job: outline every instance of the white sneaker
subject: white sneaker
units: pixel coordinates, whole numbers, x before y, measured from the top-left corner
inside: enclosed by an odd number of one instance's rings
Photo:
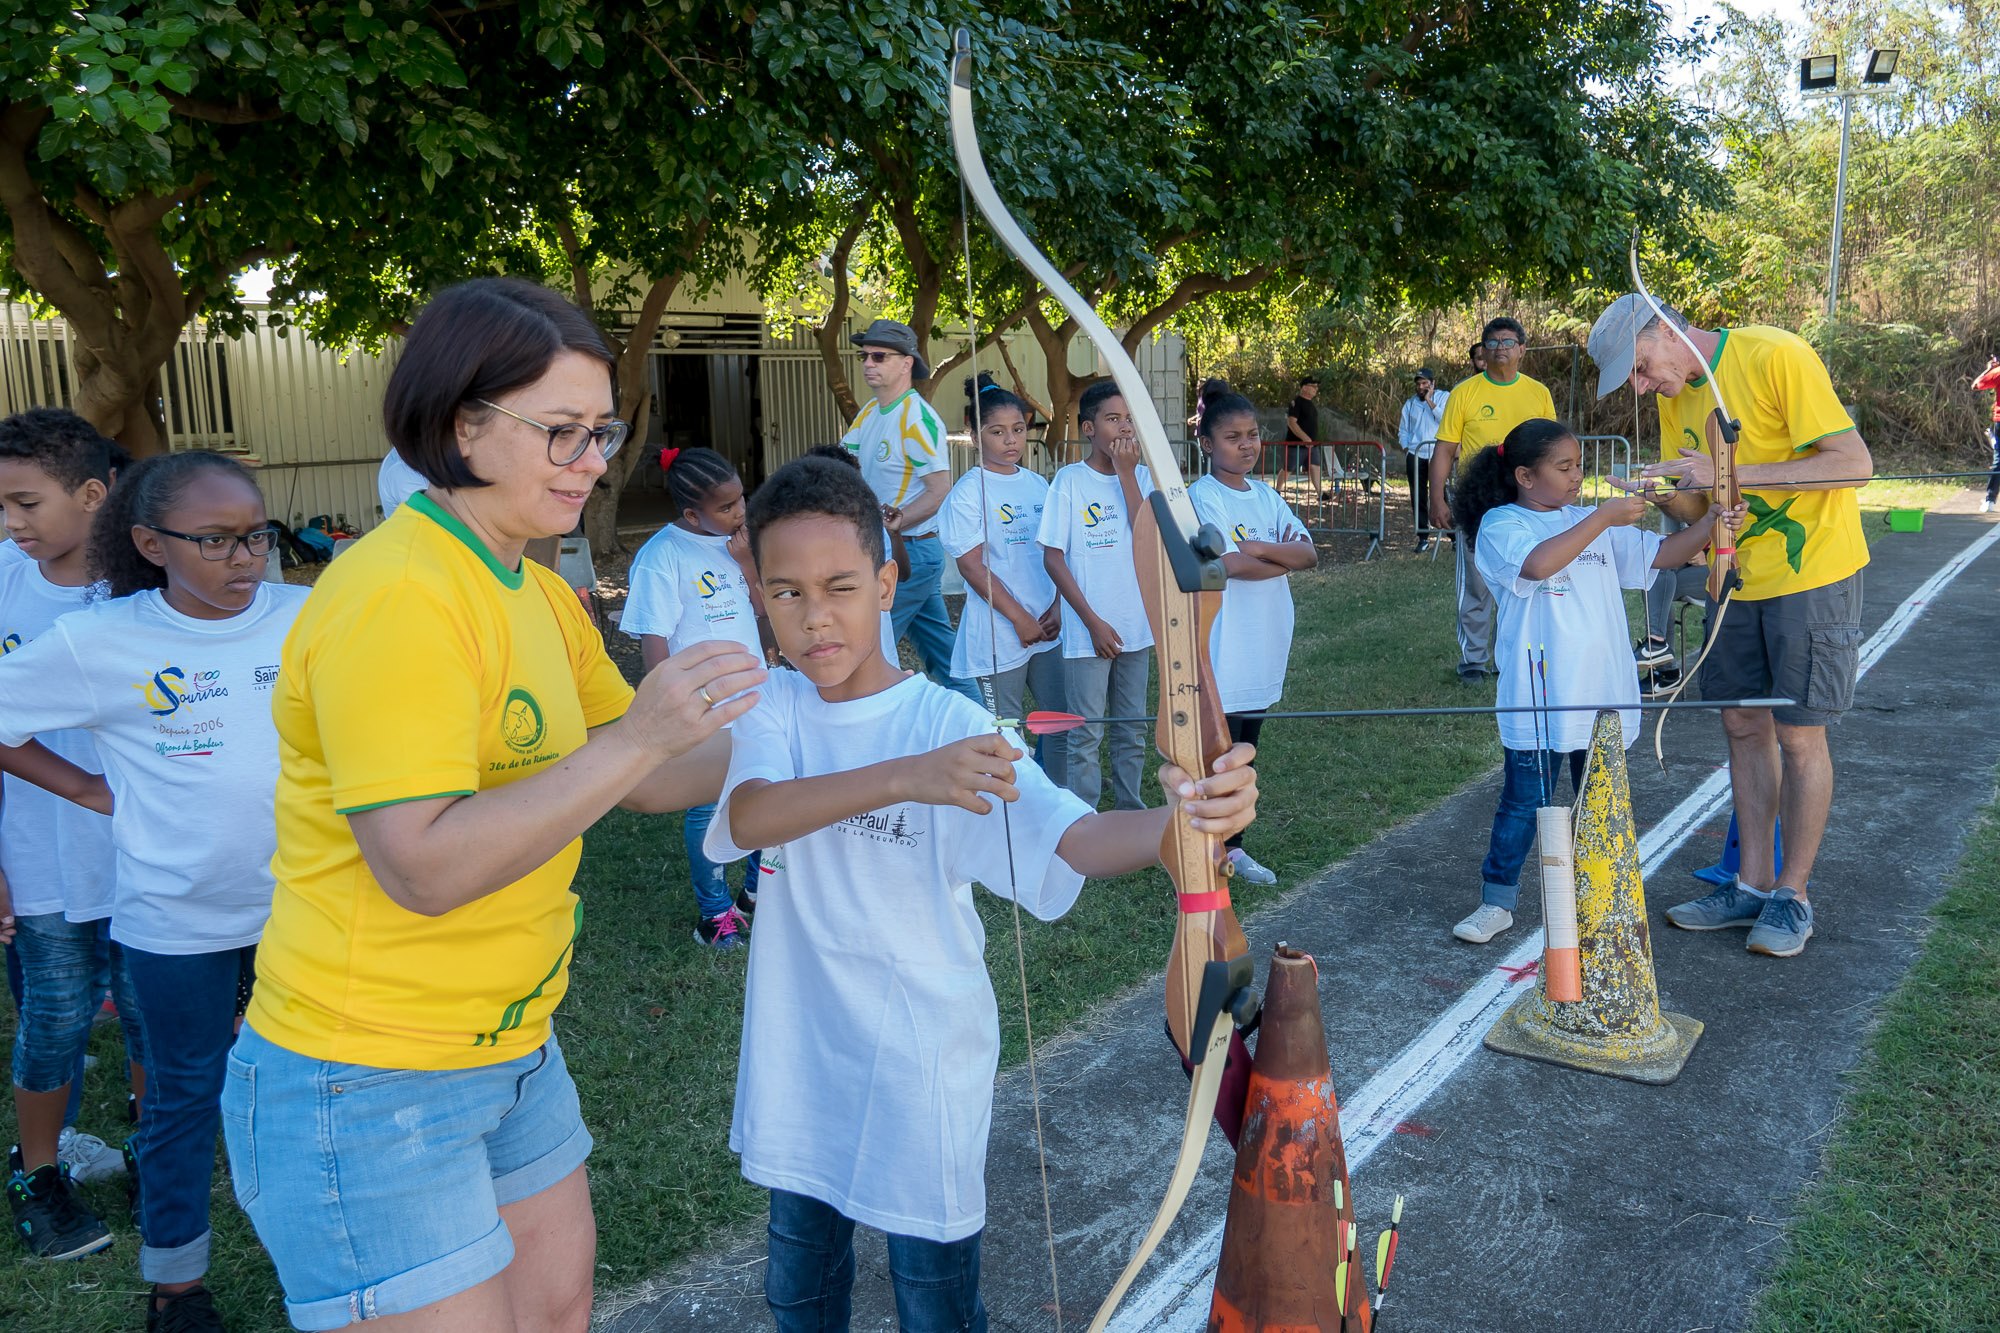
[[[1979,511],[1982,514],[1990,513],[1994,511],[1995,507],[1995,501],[1988,499],[1982,499]]]
[[[64,1128],[59,1136],[58,1159],[75,1181],[86,1183],[108,1179],[125,1173],[124,1155],[97,1136],[77,1131],[73,1128]]]
[[[1473,912],[1454,927],[1452,933],[1457,939],[1476,944],[1484,944],[1514,924],[1511,912],[1491,904],[1482,902]]]
[[[1275,884],[1278,878],[1274,872],[1256,861],[1240,847],[1230,849],[1230,858],[1236,876],[1251,884],[1266,886]]]

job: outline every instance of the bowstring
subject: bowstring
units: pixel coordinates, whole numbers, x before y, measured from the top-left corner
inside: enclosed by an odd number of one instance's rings
[[[972,207],[962,175],[960,180],[961,228],[966,285],[966,317],[968,333],[968,364],[972,378],[971,411],[973,464],[979,476],[980,506],[981,567],[984,573],[989,655],[983,695],[995,719],[996,732],[1005,736],[997,711],[998,618],[993,593],[994,581],[991,515],[981,443],[983,435],[983,398],[979,384],[979,336],[974,299],[973,264],[970,235]],[[1009,865],[1011,914],[1045,1227],[1056,1333],[1062,1332],[1063,1320],[1045,1130],[1030,1006],[1029,981],[1026,969],[1024,932],[1008,802],[1000,801],[1004,844]]]
[[[1719,367],[1710,366],[1685,330],[1668,317],[1643,281],[1638,261],[1638,235],[1635,227],[1630,254],[1630,268],[1635,287],[1655,317],[1691,353],[1697,366],[1706,370],[1706,380],[1720,421],[1718,434],[1725,436],[1737,420],[1730,412],[1720,382]],[[1699,670],[1718,639],[1723,619],[1733,599],[1734,589],[1725,578],[1720,597],[1716,599],[1711,613],[1706,619],[1704,640],[1700,653],[1665,697],[1667,702],[1677,701]],[[1655,728],[1654,744],[1656,761],[1665,772],[1663,740],[1668,711],[1663,709]],[[1712,502],[1721,501],[1720,459],[1714,458],[1711,444],[1711,462],[1716,468]],[[1719,542],[1712,532],[1710,547],[1712,560],[1720,560]],[[1634,385],[1635,433],[1638,420],[1638,392]],[[1730,464],[1732,483],[1740,494],[1740,484],[1734,477],[1735,459]],[[1635,363],[1638,329],[1633,334]],[[1665,436],[1662,432],[1661,451],[1664,460]],[[1725,438],[1722,443],[1734,452],[1734,446]]]

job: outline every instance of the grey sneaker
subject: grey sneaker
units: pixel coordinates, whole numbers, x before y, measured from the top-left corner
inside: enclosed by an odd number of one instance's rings
[[[61,1131],[58,1150],[58,1160],[66,1169],[73,1180],[80,1183],[89,1183],[114,1177],[124,1172],[125,1164],[122,1154],[99,1137],[68,1127]]]
[[[1748,951],[1781,958],[1797,956],[1813,933],[1813,911],[1809,902],[1799,897],[1795,888],[1783,887],[1767,900],[1747,940]]]
[[[1669,923],[1682,929],[1693,931],[1704,931],[1753,926],[1769,899],[1742,888],[1738,882],[1733,881],[1700,898],[1666,909],[1665,916]]]
[[[1470,915],[1454,926],[1452,933],[1456,938],[1470,943],[1483,944],[1513,925],[1512,913],[1496,905],[1483,902]]]
[[[1263,886],[1274,885],[1278,878],[1275,872],[1259,863],[1241,848],[1233,848],[1229,854],[1236,875],[1246,883]]]

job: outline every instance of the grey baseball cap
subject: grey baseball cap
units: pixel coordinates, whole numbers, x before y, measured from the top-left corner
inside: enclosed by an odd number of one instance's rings
[[[877,346],[908,355],[914,359],[913,378],[927,379],[931,371],[918,349],[918,341],[912,328],[906,324],[886,319],[876,319],[862,332],[852,336],[852,343],[858,347]]]
[[[1602,398],[1627,382],[1632,374],[1636,335],[1656,317],[1645,298],[1635,293],[1627,293],[1612,303],[1593,325],[1587,340],[1587,350],[1599,370],[1597,397]],[[1671,318],[1680,319],[1679,313],[1662,301],[1659,308]]]

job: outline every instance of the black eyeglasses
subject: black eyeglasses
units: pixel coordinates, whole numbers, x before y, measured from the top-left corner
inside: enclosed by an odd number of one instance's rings
[[[551,426],[486,400],[478,399],[471,401],[546,432],[548,439],[548,456],[551,463],[563,468],[577,461],[594,444],[602,457],[607,459],[615,454],[629,434],[629,423],[615,419],[593,429],[578,422]]]
[[[891,351],[864,351],[860,354],[860,358],[863,362],[871,364],[889,361],[893,357],[901,356],[906,357],[910,354]]]
[[[252,557],[266,557],[274,549],[279,534],[274,527],[259,528],[245,534],[220,533],[190,534],[167,529],[154,525],[143,525],[155,533],[195,544],[202,558],[211,561],[224,561],[232,558],[239,546],[247,550]]]
[[[1510,338],[1502,339],[1485,339],[1482,344],[1485,349],[1494,351],[1505,350],[1520,346],[1519,340]]]

